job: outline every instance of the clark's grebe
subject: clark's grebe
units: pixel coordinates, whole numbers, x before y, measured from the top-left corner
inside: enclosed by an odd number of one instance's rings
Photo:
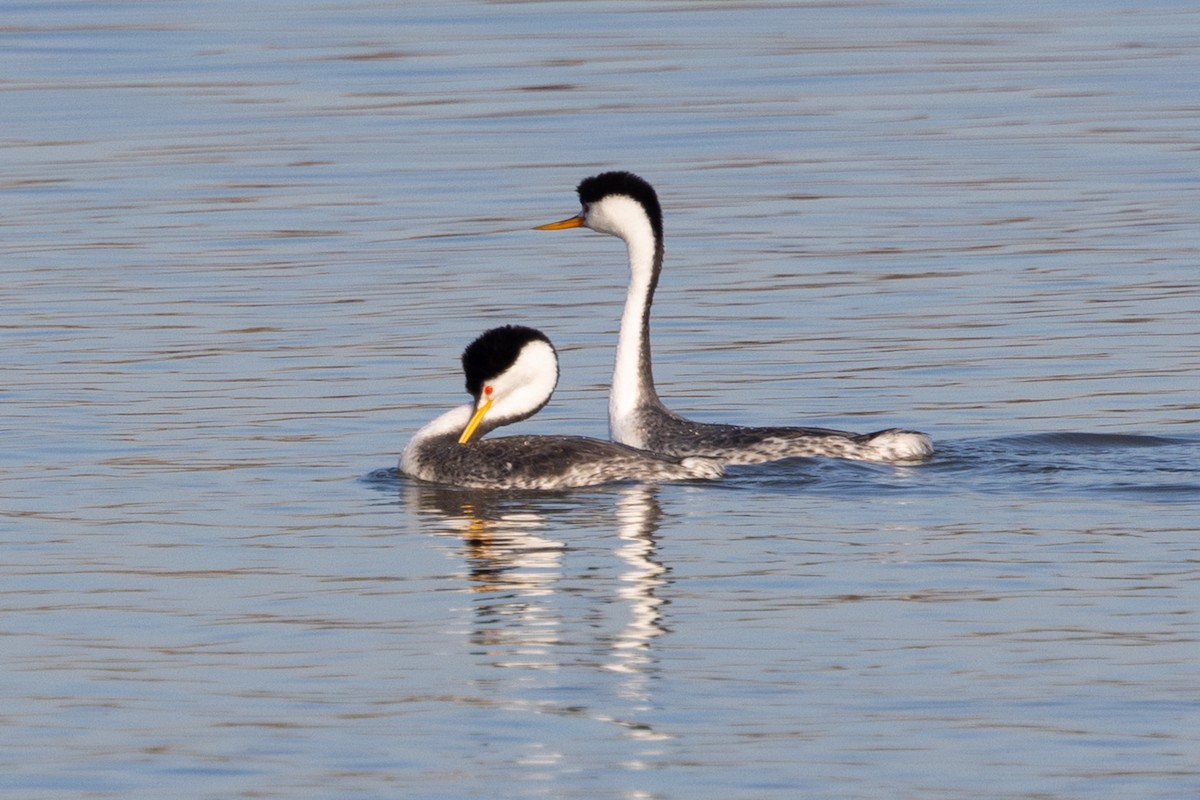
[[[626,243],[631,277],[622,318],[610,395],[609,416],[612,439],[635,447],[675,457],[699,456],[730,464],[750,464],[797,456],[824,456],[883,462],[921,461],[933,453],[931,438],[922,432],[890,429],[864,434],[810,427],[751,427],[693,422],[667,410],[656,393],[652,374],[649,323],[653,295],[661,272],[664,249],[661,206],[651,184],[630,172],[608,172],[584,179],[577,188],[582,209],[578,215],[536,228],[546,230],[585,227],[622,238]]]
[[[510,436],[491,439],[483,438],[492,429],[530,417],[547,404],[559,379],[557,354],[547,337],[538,330],[521,326],[506,326],[486,331],[464,350],[462,360],[467,390],[475,402],[455,408],[422,427],[405,447],[399,463],[402,473],[422,480],[471,488],[518,489],[563,489],[625,480],[658,481],[721,477],[723,470],[719,464],[702,458],[657,456],[625,445],[581,436]]]

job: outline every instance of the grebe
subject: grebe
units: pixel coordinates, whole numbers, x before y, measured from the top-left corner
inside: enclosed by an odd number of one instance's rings
[[[921,461],[933,454],[932,440],[924,432],[890,429],[864,434],[812,427],[752,427],[694,422],[667,410],[656,393],[652,374],[649,323],[653,295],[661,272],[664,249],[661,207],[654,189],[647,181],[629,172],[608,172],[584,179],[577,188],[583,211],[575,216],[536,228],[541,231],[585,227],[622,238],[626,243],[631,277],[622,317],[610,395],[609,418],[612,438],[619,443],[674,457],[700,456],[728,464],[751,464],[791,457],[824,456],[882,462]]]
[[[470,488],[507,489],[556,489],[586,486],[621,480],[652,481],[719,478],[724,472],[719,464],[702,458],[659,456],[613,442],[578,436],[511,436],[492,439],[482,438],[492,429],[530,417],[548,403],[559,378],[557,354],[548,338],[538,330],[521,326],[506,326],[489,330],[472,342],[461,355],[467,390],[475,400],[443,414],[420,429],[403,450],[399,467],[405,475],[427,481]]]

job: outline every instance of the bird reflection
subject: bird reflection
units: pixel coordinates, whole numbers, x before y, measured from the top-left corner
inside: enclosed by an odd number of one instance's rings
[[[581,502],[580,493],[536,494],[470,490],[411,482],[405,485],[407,505],[460,539],[471,592],[477,596],[471,640],[496,666],[547,669],[598,663],[621,676],[618,693],[644,711],[651,699],[651,681],[658,668],[652,641],[665,633],[660,592],[667,583],[667,568],[657,560],[655,535],[663,515],[656,485],[633,484],[591,493],[593,501]],[[594,513],[604,505],[594,500],[615,497],[616,556],[621,559],[614,604],[624,612],[616,630],[605,635],[595,624],[594,613],[610,607],[606,598],[592,605],[582,618],[571,611],[580,595],[578,584],[568,589],[563,586],[567,548],[561,538],[548,536],[546,531],[579,524],[578,515],[584,512],[589,528],[601,522]],[[663,738],[645,724],[606,718],[638,738]],[[592,642],[585,655],[580,656],[580,641]]]
[[[629,604],[630,616],[628,622],[615,639],[613,649],[614,660],[610,668],[631,676],[622,686],[623,696],[643,701],[649,700],[648,683],[656,665],[650,642],[667,631],[662,621],[661,607],[664,601],[657,592],[666,582],[664,576],[667,570],[656,558],[656,546],[653,535],[663,514],[655,496],[657,488],[649,485],[628,486],[622,493],[617,503],[618,536],[623,541],[617,552],[628,568],[622,574],[618,595]]]
[[[523,505],[521,495],[501,492],[434,487],[414,483],[408,486],[409,505],[433,517],[461,539],[470,591],[480,597],[473,607],[476,619],[471,635],[472,642],[497,659],[497,665],[536,668],[554,668],[551,648],[559,642],[562,620],[552,598],[562,572],[564,544],[538,534],[546,524],[544,507],[535,500]]]

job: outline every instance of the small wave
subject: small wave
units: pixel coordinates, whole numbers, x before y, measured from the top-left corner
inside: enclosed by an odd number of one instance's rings
[[[1169,503],[1194,504],[1200,497],[1200,483],[1162,483],[1141,485],[1124,483],[1093,487],[1097,495],[1128,497],[1156,503]]]
[[[388,468],[378,468],[361,477],[360,480],[365,483],[374,487],[393,488],[399,485],[401,480],[401,475],[398,467],[390,467]]]
[[[1003,444],[1016,445],[1023,447],[1051,450],[1069,449],[1074,450],[1101,450],[1125,448],[1139,448],[1171,446],[1190,443],[1188,439],[1150,435],[1080,432],[1054,432],[1004,437],[993,441]]]

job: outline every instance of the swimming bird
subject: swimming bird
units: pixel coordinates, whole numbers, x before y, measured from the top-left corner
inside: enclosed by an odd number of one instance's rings
[[[468,345],[461,357],[467,388],[474,401],[447,412],[420,428],[403,450],[400,461],[401,472],[417,479],[471,488],[510,489],[562,489],[619,481],[657,481],[718,478],[724,473],[721,465],[703,458],[657,456],[622,444],[579,436],[510,436],[491,439],[482,437],[495,428],[528,418],[547,404],[559,379],[558,356],[547,336],[533,328],[511,325],[488,330]]]
[[[607,172],[584,179],[577,188],[582,210],[573,217],[537,227],[538,231],[583,227],[622,238],[627,246],[630,280],[622,317],[610,394],[609,419],[612,438],[618,442],[673,457],[700,456],[728,464],[751,464],[791,457],[824,456],[880,462],[920,461],[933,454],[931,437],[916,431],[890,429],[864,434],[814,427],[753,427],[695,422],[670,411],[660,400],[653,381],[649,323],[652,301],[662,268],[664,249],[662,211],[656,192],[648,182],[630,172]]]

